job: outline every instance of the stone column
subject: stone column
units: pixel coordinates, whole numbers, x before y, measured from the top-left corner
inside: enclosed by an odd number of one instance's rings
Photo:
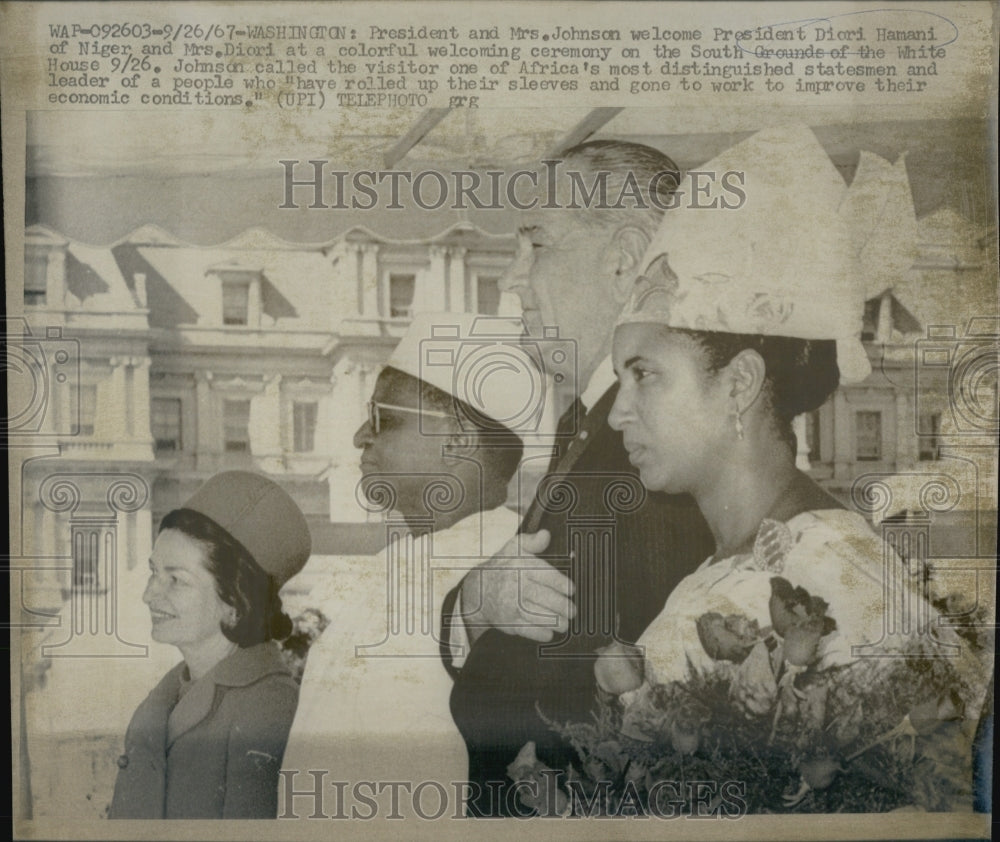
[[[127,422],[127,404],[130,398],[126,382],[126,369],[130,362],[128,357],[112,357],[109,362],[112,368],[111,375],[97,383],[96,406],[94,420],[94,440],[105,442],[121,442],[130,437]]]
[[[834,394],[833,409],[833,420],[834,424],[833,441],[834,479],[848,479],[851,475],[851,466],[854,460],[853,445],[853,421],[851,409],[844,392],[838,389]]]
[[[446,260],[448,249],[438,245],[431,245],[428,250],[430,264],[428,268],[417,273],[417,286],[414,297],[414,311],[420,310],[434,312],[448,309],[447,300],[447,274],[448,270]]]
[[[362,255],[360,275],[358,279],[361,305],[361,315],[370,319],[379,319],[383,316],[380,307],[378,260],[379,245],[374,243],[364,243],[359,246]]]
[[[216,429],[221,420],[218,418],[211,386],[213,376],[210,371],[196,371],[195,375],[196,385],[196,435],[195,466],[198,471],[212,471],[216,468],[218,452],[218,440]]]
[[[262,470],[272,473],[278,473],[283,470],[281,432],[281,375],[275,375],[265,380],[264,390],[251,398],[249,431],[251,452]]]
[[[150,357],[132,357],[133,374],[131,403],[133,410],[133,428],[130,432],[135,439],[144,443],[151,443],[152,438],[150,412],[151,406],[151,400],[149,383],[151,362]]]
[[[467,273],[465,263],[467,248],[463,247],[452,247],[449,251],[450,255],[449,278],[447,309],[453,312],[464,312],[470,309],[470,303],[466,294]]]
[[[248,307],[247,322],[248,326],[255,328],[261,328],[262,305],[261,282],[260,276],[258,273],[250,280],[248,292]]]
[[[895,422],[896,438],[895,442],[896,458],[896,471],[912,470],[918,460],[915,409],[913,396],[904,391],[899,391],[895,396]]]

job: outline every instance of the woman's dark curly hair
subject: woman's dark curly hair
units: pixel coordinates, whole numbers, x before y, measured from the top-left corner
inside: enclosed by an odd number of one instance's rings
[[[243,648],[247,648],[269,640],[282,640],[290,634],[293,628],[291,620],[283,610],[277,582],[257,564],[250,553],[225,530],[209,518],[194,510],[181,508],[169,512],[161,522],[159,530],[176,529],[204,545],[206,552],[206,567],[215,580],[216,591],[222,601],[236,610],[237,620],[231,625],[222,624],[223,635]]]

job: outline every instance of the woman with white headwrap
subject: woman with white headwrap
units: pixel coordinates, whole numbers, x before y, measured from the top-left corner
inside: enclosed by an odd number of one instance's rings
[[[861,381],[871,370],[860,337],[864,300],[891,285],[892,273],[905,267],[906,248],[896,245],[913,225],[904,166],[864,155],[850,192],[811,131],[804,127],[761,131],[701,169],[740,175],[747,202],[732,211],[704,196],[668,213],[646,257],[646,270],[615,331],[613,357],[620,388],[610,417],[648,489],[693,495],[715,536],[717,552],[673,591],[661,613],[638,641],[644,660],[632,679],[607,658],[596,667],[606,689],[622,694],[627,732],[656,741],[655,729],[672,735],[673,750],[683,753],[699,742],[678,737],[712,733],[712,711],[688,704],[686,691],[723,679],[732,708],[763,723],[762,747],[789,751],[788,768],[796,770],[778,806],[818,811],[833,809],[827,793],[862,778],[889,794],[864,802],[862,809],[884,809],[912,802],[933,810],[971,806],[971,743],[987,678],[955,631],[940,627],[928,601],[925,574],[900,562],[859,514],[847,510],[795,466],[794,416],[820,407],[842,381]],[[872,235],[881,229],[896,233],[895,240]],[[775,788],[776,780],[758,781],[748,785]]]

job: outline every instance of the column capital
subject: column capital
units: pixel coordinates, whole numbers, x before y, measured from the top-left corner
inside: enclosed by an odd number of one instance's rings
[[[102,507],[101,515],[115,519],[119,513],[135,512],[145,507],[150,498],[149,483],[139,474],[119,472],[59,472],[45,477],[40,484],[38,492],[40,502],[46,509],[58,513],[69,512],[71,518],[76,516],[82,507]]]
[[[565,514],[568,521],[580,520],[593,521],[597,520],[613,522],[616,516],[636,511],[646,499],[646,489],[635,475],[628,473],[581,472],[569,474],[548,474],[541,480],[536,493],[538,504],[549,514]],[[584,494],[585,487],[597,485],[601,494]],[[588,501],[587,511],[581,510],[580,499]]]

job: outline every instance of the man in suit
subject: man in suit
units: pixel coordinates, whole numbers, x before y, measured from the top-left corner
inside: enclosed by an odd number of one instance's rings
[[[528,326],[556,326],[561,338],[575,341],[578,376],[573,404],[563,408],[549,469],[516,537],[498,554],[467,575],[443,604],[442,656],[454,679],[450,708],[469,750],[468,816],[524,815],[505,770],[526,742],[534,741],[539,759],[552,768],[563,770],[575,755],[545,722],[587,721],[595,698],[594,651],[614,641],[633,643],[660,610],[675,584],[713,551],[709,531],[691,498],[651,494],[642,489],[620,438],[606,422],[618,388],[610,360],[613,326],[640,270],[642,256],[665,208],[670,208],[679,176],[674,162],[650,147],[611,140],[581,144],[563,154],[558,209],[539,206],[522,214],[517,256],[499,286],[519,296]],[[579,207],[581,194],[567,195],[575,172],[585,186],[604,181],[604,207]],[[464,644],[469,654],[454,657]]]

